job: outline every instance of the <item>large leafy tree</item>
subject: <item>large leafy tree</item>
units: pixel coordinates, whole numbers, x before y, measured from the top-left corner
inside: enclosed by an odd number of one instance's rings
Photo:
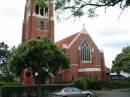
[[[56,46],[52,41],[45,37],[38,39],[30,40],[19,45],[14,51],[11,55],[9,59],[9,63],[12,71],[16,73],[18,77],[21,74],[22,70],[28,67],[31,67],[33,71],[33,75],[36,81],[38,77],[43,83],[47,77],[53,74],[53,75],[61,68],[68,68],[69,66],[69,60]]]
[[[120,74],[121,71],[123,71],[127,73],[130,73],[130,46],[129,46],[125,48],[124,47],[121,53],[116,56],[115,60],[113,60],[113,62],[112,71],[118,73],[116,74]]]
[[[95,13],[95,9],[99,8],[100,7],[105,7],[105,9],[112,6],[112,7],[117,5],[123,10],[129,6],[130,6],[130,0],[41,0],[37,0],[39,5],[43,7],[43,6],[47,5],[47,2],[49,1],[53,1],[55,4],[55,8],[58,19],[60,15],[61,17],[61,14],[68,12],[66,13],[70,15],[69,16],[79,17],[85,15],[86,13],[89,14],[87,15],[91,17],[96,15]]]
[[[112,64],[113,62],[112,68],[112,72],[116,72],[118,76],[119,74],[120,76],[120,73],[122,70],[123,65],[121,61],[122,55],[123,54],[118,54],[115,59],[116,60],[113,60]]]
[[[8,56],[10,55],[10,51],[8,45],[3,42],[1,42],[0,45],[0,79],[2,80],[6,80],[7,81],[12,80],[11,73],[9,69],[9,66],[7,62]],[[11,78],[11,79],[10,80],[10,78]]]
[[[9,54],[8,45],[3,42],[1,42],[0,45],[0,71],[2,76],[3,74],[3,76],[8,74],[9,72],[8,71],[7,58]]]

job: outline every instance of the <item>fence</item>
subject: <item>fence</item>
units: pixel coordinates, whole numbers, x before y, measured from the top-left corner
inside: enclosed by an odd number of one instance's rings
[[[1,87],[1,97],[38,97],[37,93],[38,95],[38,85],[31,86],[27,86],[17,85],[14,86],[10,85],[12,86],[7,86]],[[43,85],[43,84],[39,87],[41,87],[41,97],[48,97],[49,93],[51,93],[59,90],[65,87],[72,86],[74,85],[72,84],[55,84]]]

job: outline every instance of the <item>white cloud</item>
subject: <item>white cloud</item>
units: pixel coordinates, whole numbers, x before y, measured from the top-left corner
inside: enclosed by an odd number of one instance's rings
[[[121,48],[117,49],[112,48],[108,47],[104,47],[104,56],[106,60],[105,61],[105,62],[108,68],[109,66],[109,69],[112,65],[112,62],[115,58],[117,54],[121,53],[122,48],[121,50]]]
[[[21,41],[22,24],[22,22],[24,14],[24,9],[25,1],[27,0],[2,0],[0,4],[1,8],[0,9],[0,22],[1,20],[0,25],[0,41],[4,41],[5,42],[10,46],[18,45]]]
[[[56,39],[61,39],[66,36],[68,36],[81,30],[82,28],[82,24],[84,23],[86,24],[86,28],[93,39],[95,43],[96,43],[99,48],[104,50],[106,65],[111,68],[112,62],[117,54],[121,52],[122,48],[130,45],[129,40],[130,42],[130,29],[129,24],[130,26],[130,21],[129,16],[130,18],[130,12],[129,14],[130,8],[128,11],[128,9],[123,12],[119,19],[118,18],[120,14],[121,10],[120,9],[120,12],[118,8],[111,8],[107,10],[105,14],[104,13],[104,9],[100,10],[101,14],[96,18],[94,18],[88,19],[88,18],[84,16],[84,17],[77,21],[72,23],[72,21],[67,22],[69,23],[59,23],[56,27]]]

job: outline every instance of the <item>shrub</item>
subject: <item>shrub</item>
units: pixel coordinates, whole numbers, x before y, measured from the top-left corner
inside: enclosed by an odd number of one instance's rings
[[[1,89],[1,93],[2,97],[28,97],[26,96],[31,95],[31,97],[37,97],[38,90],[37,92],[38,88],[38,85],[29,86],[15,85],[9,85],[7,86],[3,86]],[[42,97],[46,96],[45,97],[49,94],[47,93],[53,92],[57,90],[59,90],[65,87],[71,87],[74,85],[72,84],[49,84],[47,85],[43,84],[41,85],[40,85],[42,96]]]
[[[0,75],[0,81],[11,82],[15,81],[14,80],[14,77],[10,75],[6,76],[4,76]]]
[[[100,90],[103,89],[112,89],[121,88],[130,87],[130,82],[128,81],[126,81],[122,80],[124,81],[114,80],[113,81],[107,80],[99,80],[97,79],[83,78],[84,77],[80,78],[74,82],[76,87],[77,87],[83,90],[88,89]]]
[[[86,88],[88,85],[85,79],[85,78],[82,77],[80,78],[74,82],[76,87],[82,89],[82,90],[86,90]]]
[[[94,79],[92,80],[91,80],[88,86],[88,89],[92,89],[97,90],[102,89],[102,81],[100,80]]]
[[[18,81],[8,82],[4,81],[0,81],[0,87],[5,86],[16,85],[20,85],[22,84]]]
[[[117,88],[123,88],[130,87],[130,83],[126,81],[121,80],[123,81],[119,80],[112,80],[114,81],[110,81],[108,88],[114,88],[112,89]]]
[[[69,84],[74,82],[72,81],[67,81],[63,80],[61,81],[56,81],[55,84]]]
[[[129,78],[128,76],[127,81],[130,82],[130,77]]]

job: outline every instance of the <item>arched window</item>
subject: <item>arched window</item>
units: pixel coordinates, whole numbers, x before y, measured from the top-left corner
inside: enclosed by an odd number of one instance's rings
[[[48,7],[45,7],[43,10],[43,14],[44,16],[48,16]]]
[[[44,13],[43,12],[43,8],[40,8],[40,14],[42,17]]]
[[[39,6],[37,4],[35,10],[36,15],[40,14],[39,13]]]
[[[91,62],[92,61],[92,57],[91,50],[86,42],[83,42],[80,47],[81,52],[80,50],[81,56],[81,60],[84,62]]]
[[[48,7],[42,8],[41,8],[37,5],[36,4],[35,11],[36,16],[37,15],[44,16],[48,16]]]

